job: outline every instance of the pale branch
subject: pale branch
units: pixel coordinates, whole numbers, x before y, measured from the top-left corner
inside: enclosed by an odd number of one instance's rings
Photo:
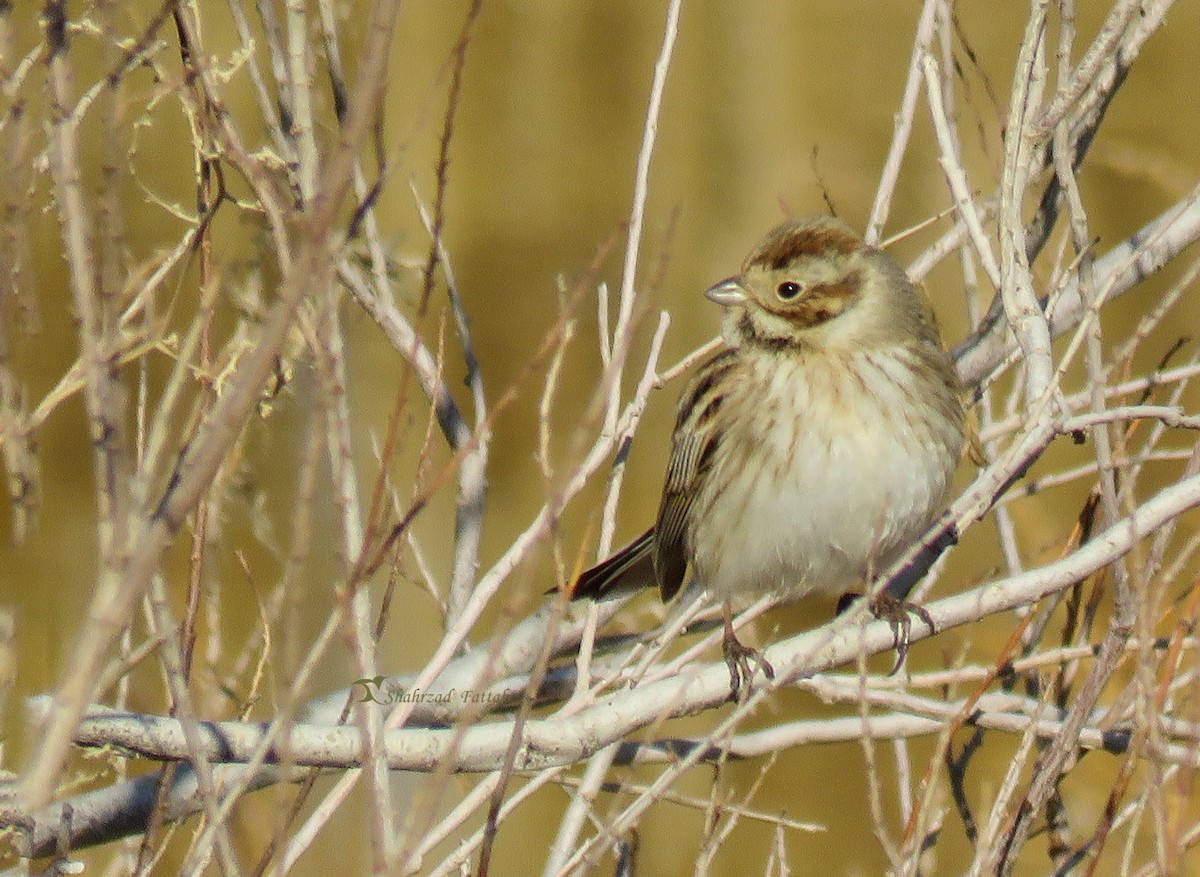
[[[723,663],[695,666],[673,677],[609,695],[576,714],[527,721],[518,769],[535,770],[576,762],[642,728],[666,718],[718,707],[728,699],[728,672]],[[1130,551],[1147,533],[1200,504],[1200,476],[1194,476],[1163,490],[1129,516],[1065,557],[1036,570],[991,582],[926,606],[938,632],[1034,602],[1069,587]],[[391,729],[386,734],[387,762],[396,769],[429,770],[449,764],[458,770],[491,770],[505,757],[512,731],[506,722],[455,729]],[[861,624],[849,613],[833,623],[768,646],[763,655],[775,666],[779,686],[854,660],[861,653],[873,654],[891,649],[895,632],[885,620]],[[214,761],[251,759],[262,741],[263,725],[237,723],[200,723],[206,737],[204,750]],[[357,728],[323,726],[313,733],[320,737],[321,763],[357,767],[362,756],[362,738]],[[32,849],[44,853],[52,849],[61,817],[61,804],[36,813],[28,836]],[[305,749],[304,727],[295,724],[284,731],[287,745],[281,748],[296,765],[314,751]],[[186,760],[191,755],[185,741],[180,736],[157,754]],[[179,726],[175,720],[139,717],[132,723],[161,731]],[[79,839],[97,836],[96,823],[80,820]],[[106,735],[103,743],[137,748],[139,741]],[[931,635],[922,625],[915,625],[910,636],[914,642]],[[172,796],[172,808],[184,808],[192,795]],[[77,799],[71,806],[78,815],[87,811],[86,801]],[[144,785],[125,793],[144,792]],[[756,697],[770,688],[756,688]]]
[[[1159,270],[1200,237],[1200,189],[1199,187],[1126,239],[1095,260],[1093,268],[1096,288],[1102,295],[1102,305],[1132,289],[1147,277]],[[984,380],[1013,353],[1015,344],[1007,335],[1007,326],[1002,321],[994,324],[982,323],[980,328],[954,347],[952,351],[961,378],[967,386],[975,386]],[[1056,296],[1047,315],[1052,336],[1057,337],[1078,324],[1088,307],[1080,295],[1077,279],[1070,279]],[[1048,297],[1042,297],[1041,304],[1045,309]]]

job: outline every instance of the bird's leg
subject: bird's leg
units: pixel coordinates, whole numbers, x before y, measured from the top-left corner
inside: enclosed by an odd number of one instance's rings
[[[731,601],[727,599],[724,604],[724,626],[723,649],[725,661],[729,669],[731,678],[730,687],[730,699],[738,702],[743,682],[747,683],[746,693],[749,694],[749,683],[752,676],[751,661],[755,662],[769,680],[774,680],[774,669],[758,650],[746,646],[738,640],[733,627],[733,617]]]
[[[895,663],[888,675],[895,674],[904,662],[910,643],[912,616],[916,616],[922,620],[932,633],[937,632],[932,617],[922,606],[898,598],[890,594],[885,589],[870,599],[869,609],[876,618],[887,621],[891,627],[893,635],[893,646],[897,654]]]

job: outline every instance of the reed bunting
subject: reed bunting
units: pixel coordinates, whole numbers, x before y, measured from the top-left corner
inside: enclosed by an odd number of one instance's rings
[[[920,536],[943,506],[964,443],[964,416],[958,380],[926,303],[902,269],[887,253],[867,245],[838,219],[819,217],[788,222],[771,231],[746,259],[739,274],[710,287],[705,296],[723,307],[723,336],[728,347],[702,364],[680,397],[664,488],[655,526],[612,557],[582,574],[571,588],[570,598],[600,598],[657,584],[665,601],[679,591],[689,568],[706,590],[724,601],[724,649],[735,700],[752,657],[772,679],[770,664],[737,640],[732,624],[732,601],[769,594],[791,601],[812,593],[839,594],[881,572]]]

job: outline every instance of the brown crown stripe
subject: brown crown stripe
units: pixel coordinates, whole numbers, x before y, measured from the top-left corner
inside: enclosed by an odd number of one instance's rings
[[[824,255],[830,251],[846,255],[853,253],[861,245],[856,238],[841,228],[817,226],[799,229],[787,229],[763,243],[748,261],[746,267],[763,266],[771,270],[783,268],[802,257]]]

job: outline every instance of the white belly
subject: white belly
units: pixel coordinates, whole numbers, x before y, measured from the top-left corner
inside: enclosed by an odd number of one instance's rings
[[[912,397],[892,380],[898,364],[890,362],[868,371],[870,393],[845,376],[845,367],[814,375],[811,362],[804,373],[773,360],[765,361],[751,379],[765,382],[771,401],[753,409],[751,430],[725,432],[724,441],[735,442],[710,475],[711,493],[696,504],[710,511],[697,517],[691,554],[695,572],[704,586],[720,598],[775,592],[792,600],[811,592],[841,592],[881,572],[921,534],[942,507],[963,441],[957,425],[917,415]],[[753,475],[734,477],[734,469]]]

